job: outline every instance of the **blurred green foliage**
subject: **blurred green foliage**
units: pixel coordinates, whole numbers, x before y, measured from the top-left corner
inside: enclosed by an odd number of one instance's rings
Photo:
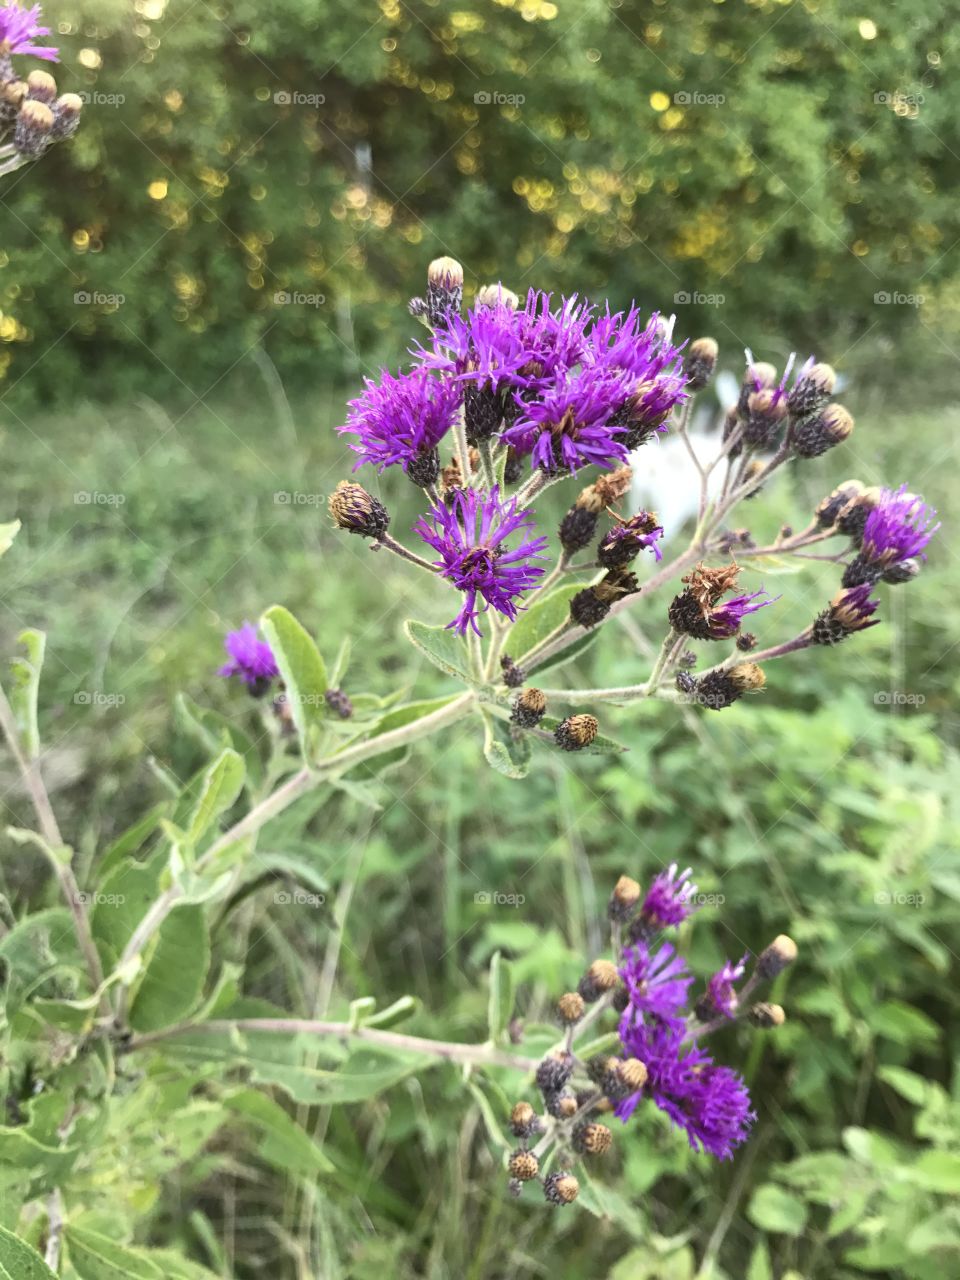
[[[52,0],[47,7],[63,51],[62,86],[92,95],[77,139],[7,182],[0,334],[8,406],[34,400],[119,399],[142,390],[187,404],[206,395],[255,344],[263,345],[289,386],[310,387],[396,355],[396,320],[431,256],[450,252],[466,264],[468,288],[496,277],[521,290],[533,285],[677,311],[684,337],[709,328],[728,347],[779,351],[804,344],[851,364],[895,339],[955,325],[958,158],[950,140],[959,105],[950,60],[950,0],[865,8],[858,0],[736,0],[704,5],[682,0],[287,0],[281,5],[181,0]]]

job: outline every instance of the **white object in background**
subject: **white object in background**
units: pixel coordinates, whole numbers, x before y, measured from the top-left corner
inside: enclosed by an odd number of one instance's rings
[[[633,472],[631,491],[634,510],[645,509],[656,513],[664,530],[663,543],[667,542],[680,531],[685,522],[697,517],[701,486],[700,477],[681,437],[673,431],[651,440],[631,455],[630,462]],[[690,442],[700,462],[708,466],[722,447],[720,433],[715,431],[711,433],[694,432],[689,435]],[[722,463],[709,476],[709,492],[711,497],[719,495],[725,469]]]

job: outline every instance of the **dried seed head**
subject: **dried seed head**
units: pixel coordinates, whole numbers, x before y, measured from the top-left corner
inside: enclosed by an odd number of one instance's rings
[[[577,992],[566,992],[558,1001],[556,1006],[558,1019],[562,1025],[569,1026],[576,1023],[583,1017],[585,1010],[585,1001],[582,995]]]
[[[514,1136],[521,1138],[528,1138],[540,1129],[540,1121],[536,1112],[529,1102],[519,1101],[513,1107],[510,1114],[510,1126]]]
[[[534,1153],[519,1149],[513,1152],[509,1160],[508,1168],[512,1177],[522,1182],[529,1181],[537,1177],[539,1173],[539,1162]]]
[[[718,343],[711,337],[702,337],[692,342],[684,359],[684,370],[687,376],[688,384],[692,390],[699,390],[706,386],[715,371],[719,352]]]
[[[629,491],[633,475],[631,467],[625,466],[613,470],[609,473],[598,478],[591,487],[602,507],[609,507],[622,499]]]
[[[596,718],[588,714],[577,714],[563,720],[556,728],[554,732],[554,737],[557,744],[563,751],[577,751],[587,748],[595,739],[599,729],[599,724]]]
[[[775,977],[795,961],[798,951],[796,943],[787,935],[778,935],[761,954],[758,960],[757,969],[758,975],[764,979],[771,979]]]
[[[547,704],[545,696],[541,690],[531,686],[523,690],[515,700],[511,714],[511,721],[523,728],[534,728],[542,719],[545,713]]]
[[[544,1194],[547,1201],[552,1204],[560,1206],[568,1204],[575,1200],[579,1192],[579,1183],[576,1177],[567,1170],[553,1172],[548,1175],[544,1182]]]
[[[573,1134],[573,1141],[574,1147],[580,1154],[589,1155],[598,1155],[605,1154],[610,1148],[612,1144],[612,1132],[604,1125],[593,1122],[583,1122],[576,1127]]]
[[[752,1006],[749,1010],[747,1016],[750,1023],[755,1027],[761,1029],[771,1029],[781,1026],[785,1021],[786,1016],[782,1006],[775,1004],[762,1002]]]
[[[570,556],[590,545],[596,533],[598,521],[599,505],[596,511],[578,504],[571,507],[561,521],[558,532],[559,539],[565,553]]]
[[[615,885],[608,904],[608,916],[611,920],[623,922],[631,918],[638,906],[642,892],[641,886],[637,881],[623,874]]]
[[[377,539],[381,538],[389,526],[389,515],[385,507],[359,484],[345,480],[339,482],[328,502],[328,509],[337,527],[362,536]]]

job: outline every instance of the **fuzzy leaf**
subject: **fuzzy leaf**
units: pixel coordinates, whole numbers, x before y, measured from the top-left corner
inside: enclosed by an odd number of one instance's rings
[[[271,606],[261,617],[260,626],[271,647],[283,680],[292,716],[298,730],[302,749],[308,754],[310,747],[311,729],[319,728],[325,716],[326,704],[324,695],[328,686],[325,664],[313,640],[297,619],[282,606]]]
[[[56,1280],[55,1274],[35,1251],[12,1233],[0,1227],[0,1280]]]
[[[448,675],[465,682],[470,682],[468,654],[463,640],[453,631],[444,627],[428,625],[419,621],[411,619],[403,623],[404,633],[413,645],[421,652],[437,667]]]

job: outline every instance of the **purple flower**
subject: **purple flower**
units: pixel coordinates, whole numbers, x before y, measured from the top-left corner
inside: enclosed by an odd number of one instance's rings
[[[218,674],[227,677],[239,676],[254,693],[264,693],[270,682],[279,672],[270,645],[259,638],[256,626],[246,621],[239,630],[229,632],[225,638],[224,645],[230,660],[219,669]]]
[[[644,549],[653,550],[657,562],[663,558],[658,542],[665,532],[654,514],[642,511],[626,520],[619,519],[603,537],[598,547],[598,558],[601,565],[608,568],[614,568],[629,563]]]
[[[761,590],[754,593],[737,596],[711,608],[705,618],[710,639],[718,640],[731,637],[737,633],[745,616],[775,602],[779,597],[760,600],[761,596],[768,595],[765,591]]]
[[[24,9],[14,2],[0,7],[0,55],[26,54],[50,61],[58,61],[58,49],[32,44],[34,38],[50,35],[50,29],[39,25],[41,16],[41,5],[35,5],[29,9]]]
[[[370,461],[379,471],[398,463],[406,470],[419,458],[432,452],[453,425],[462,401],[461,389],[455,381],[434,377],[427,369],[420,368],[395,377],[385,370],[381,371],[380,382],[365,378],[365,392],[350,403],[348,421],[338,432],[358,435],[359,443],[350,445],[360,456],[357,466]]]
[[[627,447],[619,437],[625,434],[624,428],[611,424],[612,415],[625,399],[628,383],[623,375],[589,367],[560,377],[536,399],[518,401],[519,417],[503,434],[503,438],[520,452],[532,454],[533,465],[551,473],[568,468],[572,472],[588,464],[608,468],[627,459]]]
[[[705,1003],[711,1011],[715,1011],[730,1019],[734,1018],[738,1004],[738,999],[734,984],[743,977],[748,956],[745,954],[739,962],[732,964],[728,961],[708,981]]]
[[[642,941],[624,949],[620,974],[626,986],[630,1002],[624,1017],[636,1019],[646,1016],[683,1026],[686,1021],[682,1011],[687,1002],[688,989],[693,980],[687,969],[684,959],[676,954],[671,944],[665,942],[654,952]]]
[[[697,893],[697,887],[690,879],[691,868],[678,872],[677,863],[671,863],[667,870],[659,874],[652,883],[642,904],[641,914],[645,922],[655,930],[678,925],[688,918],[696,907],[690,904]]]
[[[933,523],[937,513],[903,485],[897,491],[883,489],[879,503],[867,516],[859,558],[867,565],[885,570],[904,561],[919,557],[925,559],[925,549],[940,526],[940,522]]]
[[[532,538],[533,518],[529,512],[517,512],[517,498],[502,502],[496,485],[486,497],[474,490],[458,491],[451,507],[434,507],[415,525],[415,532],[439,554],[438,569],[466,598],[458,616],[448,625],[463,635],[470,626],[477,635],[482,634],[475,619],[490,606],[514,621],[518,611],[514,598],[534,586],[544,570],[530,562],[547,558],[539,554],[548,546],[546,537]],[[513,550],[506,549],[505,542],[514,533],[522,533],[520,544]],[[486,603],[478,607],[478,596]]]
[[[658,1108],[666,1113],[674,1125],[685,1131],[693,1151],[708,1153],[721,1160],[730,1159],[735,1148],[745,1140],[756,1117],[746,1085],[738,1074],[724,1066],[718,1066],[709,1055],[697,1045],[685,1042],[681,1028],[668,1024],[646,1025],[629,1022],[626,1014],[621,1023],[620,1033],[625,1052],[646,1064],[648,1074],[645,1090]],[[643,1095],[639,1091],[617,1104],[615,1114],[624,1122],[632,1115]]]

